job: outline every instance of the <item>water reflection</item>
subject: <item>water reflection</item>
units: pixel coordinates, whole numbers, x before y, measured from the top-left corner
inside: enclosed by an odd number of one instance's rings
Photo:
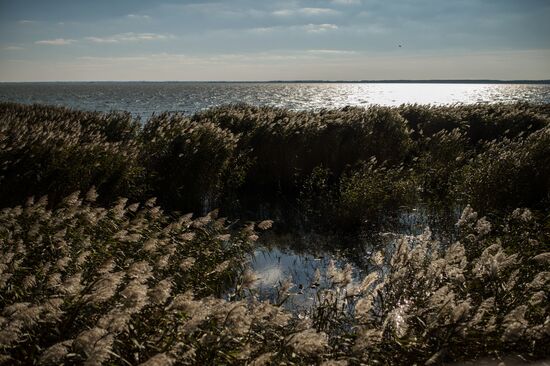
[[[283,303],[287,308],[307,310],[317,299],[318,290],[327,287],[326,275],[331,259],[338,268],[342,268],[349,262],[335,253],[326,253],[310,254],[297,252],[291,249],[285,249],[274,247],[259,247],[254,252],[252,264],[252,269],[256,277],[255,288],[260,298],[277,302],[277,289],[287,280],[291,279],[293,286],[289,289],[290,297]],[[353,265],[352,279],[357,282],[361,278],[364,271]],[[317,270],[320,275],[320,279],[315,278]]]
[[[236,83],[137,82],[123,83],[118,82],[86,83],[0,83],[0,101],[11,101],[25,103],[41,103],[67,106],[79,109],[104,111],[117,110],[124,110],[147,118],[153,113],[172,111],[191,113],[207,108],[232,103],[245,103],[280,107],[298,110],[329,108],[341,108],[345,106],[366,106],[374,104],[394,106],[406,103],[432,104],[436,105],[460,103],[464,104],[527,101],[537,103],[550,103],[550,85],[490,84],[421,84],[405,83],[401,84],[345,83]]]
[[[433,236],[445,244],[453,243],[456,236],[456,222],[460,216],[461,207],[446,208],[425,206],[419,206],[411,208],[403,208],[397,212],[384,218],[373,228],[353,237],[346,237],[325,235],[312,232],[306,233],[292,233],[266,232],[252,256],[251,266],[257,279],[254,286],[259,298],[277,301],[277,289],[286,280],[290,278],[294,285],[290,290],[291,296],[284,305],[291,309],[307,309],[317,301],[317,291],[330,285],[326,281],[326,273],[332,260],[339,269],[351,264],[353,282],[357,282],[370,272],[381,268],[372,263],[371,257],[380,250],[386,259],[390,258],[396,246],[398,235],[420,235],[428,228]],[[320,273],[321,281],[315,284],[316,271]]]

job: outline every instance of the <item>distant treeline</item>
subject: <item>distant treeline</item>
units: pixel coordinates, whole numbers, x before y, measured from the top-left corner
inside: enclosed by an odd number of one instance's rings
[[[374,107],[299,112],[276,108],[233,105],[211,109],[191,116],[175,113],[162,113],[142,122],[123,112],[86,112],[51,106],[1,103],[0,111],[0,207],[18,205],[30,196],[48,195],[52,205],[74,191],[85,192],[94,186],[106,204],[123,195],[139,202],[155,196],[165,209],[187,212],[205,212],[217,206],[227,213],[253,212],[259,205],[283,207],[290,216],[327,227],[356,228],[367,218],[375,218],[381,212],[422,201],[470,204],[477,210],[484,212],[520,207],[545,210],[549,207],[550,167],[550,105],[511,104],[444,106],[403,105],[399,107]]]

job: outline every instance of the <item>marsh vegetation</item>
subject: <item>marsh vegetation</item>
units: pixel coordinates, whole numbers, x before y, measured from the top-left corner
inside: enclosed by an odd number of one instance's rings
[[[507,104],[434,107],[411,105],[297,112],[274,108],[237,105],[215,108],[191,116],[165,112],[142,122],[127,113],[84,112],[49,106],[2,103],[0,111],[0,364],[144,364],[148,365],[267,364],[433,364],[515,354],[531,360],[547,357],[550,344],[550,109],[549,105]],[[388,224],[404,210],[422,207],[459,212],[449,231],[427,227],[418,235],[385,232],[381,243],[365,256],[363,277],[354,279],[351,266],[330,262],[326,271],[316,273],[306,287],[315,289],[315,297],[308,309],[294,310],[286,307],[294,285],[291,279],[277,283],[274,296],[262,298],[255,289],[255,276],[246,262],[265,231],[311,230],[325,235],[345,236],[353,252],[353,235],[388,231]]]

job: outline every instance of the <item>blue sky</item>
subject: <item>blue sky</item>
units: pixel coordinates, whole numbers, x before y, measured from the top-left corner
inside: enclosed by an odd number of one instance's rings
[[[279,80],[302,79],[348,80],[365,79],[428,79],[441,78],[550,79],[550,0],[303,0],[281,1],[246,0],[226,1],[67,0],[39,1],[28,0],[8,1],[0,0],[0,81],[63,80]]]

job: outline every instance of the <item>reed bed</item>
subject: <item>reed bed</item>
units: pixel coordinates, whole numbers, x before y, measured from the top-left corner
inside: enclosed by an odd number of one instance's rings
[[[260,204],[284,204],[283,213],[289,217],[305,211],[298,218],[310,222],[313,217],[323,226],[331,226],[331,217],[339,217],[332,227],[356,228],[365,219],[373,220],[381,212],[423,201],[468,204],[483,212],[526,206],[535,209],[548,208],[550,179],[549,157],[550,111],[546,105],[512,104],[437,107],[431,106],[407,105],[395,108],[378,107],[296,112],[275,108],[240,105],[215,108],[190,116],[174,113],[159,114],[142,123],[124,112],[99,113],[36,105],[31,107],[3,102],[0,106],[0,182],[3,188],[0,194],[0,206],[7,207],[22,203],[28,196],[48,194],[51,204],[77,190],[84,191],[96,186],[104,205],[121,196],[140,201],[156,196],[165,209],[204,213],[216,207],[233,214],[253,210]],[[353,192],[354,185],[362,187],[360,192]],[[327,200],[316,199],[321,192]]]
[[[279,285],[276,301],[259,301],[253,294],[254,277],[246,268],[246,255],[257,235],[253,229],[266,230],[272,223],[251,224],[229,233],[224,220],[217,218],[216,212],[194,219],[189,215],[168,217],[151,200],[142,206],[122,200],[107,208],[95,205],[96,192],[90,191],[83,198],[76,193],[69,196],[55,209],[48,209],[45,198],[0,211],[0,362],[7,364],[128,364],[159,365],[252,364],[322,364],[329,365],[426,363],[475,359],[482,356],[515,353],[527,358],[545,357],[550,339],[550,283],[548,237],[536,227],[536,218],[528,209],[517,209],[508,217],[504,227],[495,227],[468,206],[457,224],[461,233],[461,239],[449,246],[434,239],[428,231],[418,236],[395,235],[394,246],[377,252],[371,258],[374,270],[360,281],[352,282],[352,267],[339,268],[332,263],[322,280],[319,272],[313,282],[326,284],[318,291],[317,300],[309,310],[296,314],[281,306],[290,295],[291,279]]]
[[[434,107],[413,105],[301,112],[243,105],[216,108],[190,116],[174,113],[159,114],[142,123],[125,113],[80,112],[64,108],[1,103],[0,108],[0,254],[0,364],[171,365],[285,365],[434,364],[516,354],[527,359],[545,358],[550,344],[550,217],[550,107],[523,104]],[[273,221],[249,222],[242,219],[254,208],[281,201],[284,216],[297,215],[302,223],[327,230],[352,232],[400,207],[426,202],[465,207],[451,238],[432,235],[429,229],[417,237],[385,232],[386,245],[371,255],[368,274],[354,282],[351,267],[329,266],[327,273],[317,273],[311,284],[319,290],[311,308],[293,312],[284,307],[294,285],[290,278],[277,286],[277,296],[270,301],[258,298],[247,262],[258,236],[273,225]],[[242,221],[219,218],[219,211]]]

